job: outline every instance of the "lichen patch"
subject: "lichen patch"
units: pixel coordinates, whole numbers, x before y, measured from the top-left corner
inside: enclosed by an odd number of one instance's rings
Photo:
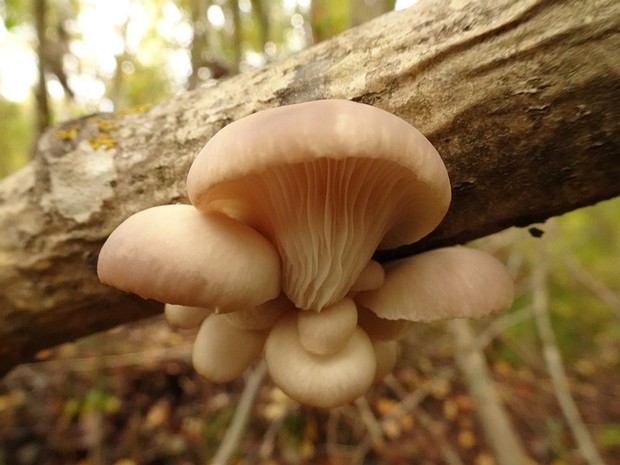
[[[117,177],[113,158],[110,154],[109,147],[101,146],[94,149],[88,142],[84,141],[79,144],[78,149],[58,159],[49,160],[51,189],[49,201],[60,214],[79,223],[87,222],[93,214],[99,211],[105,200],[111,198],[114,194],[111,184]]]

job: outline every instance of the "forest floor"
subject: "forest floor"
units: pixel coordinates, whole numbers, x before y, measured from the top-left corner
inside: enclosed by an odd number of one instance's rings
[[[105,465],[183,465],[209,463],[226,431],[244,387],[244,379],[218,386],[199,378],[189,363],[193,332],[171,331],[161,317],[141,323],[125,326],[41,353],[37,362],[20,366],[0,381],[0,465]],[[329,411],[303,407],[291,401],[266,379],[259,390],[246,433],[241,440],[234,464],[263,465],[286,464],[391,464],[457,464],[492,465],[496,463],[477,420],[471,398],[453,362],[449,341],[440,326],[413,333],[403,342],[403,356],[392,375],[374,387],[367,396],[350,405]],[[564,419],[544,366],[517,366],[501,359],[490,362],[497,386],[521,440],[535,464],[582,464],[572,434]],[[608,465],[620,464],[620,372],[615,365],[582,360],[568,368],[572,394],[588,428]]]

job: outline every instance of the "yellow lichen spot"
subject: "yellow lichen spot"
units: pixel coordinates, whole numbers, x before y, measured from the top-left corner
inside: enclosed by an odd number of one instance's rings
[[[139,114],[143,113],[150,109],[153,105],[150,103],[147,103],[139,105],[130,108],[124,109],[118,112],[118,115],[121,115]]]
[[[100,148],[104,148],[106,151],[116,146],[117,142],[116,140],[112,138],[107,134],[104,133],[88,140],[89,144],[94,151]]]
[[[130,113],[143,113],[150,109],[152,105],[151,103],[146,103],[134,107],[129,110]]]
[[[64,129],[60,129],[55,133],[55,137],[60,140],[68,141],[73,140],[77,137],[80,129],[80,125],[73,125]]]
[[[115,122],[111,120],[100,120],[98,123],[98,127],[101,132],[109,132],[117,128],[117,126]]]

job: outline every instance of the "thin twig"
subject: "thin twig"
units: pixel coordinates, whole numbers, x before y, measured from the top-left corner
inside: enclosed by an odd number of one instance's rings
[[[350,465],[362,465],[365,463],[368,453],[372,450],[373,446],[373,442],[370,433],[363,438],[351,454],[350,459]]]
[[[288,412],[286,412],[273,419],[263,437],[259,447],[258,448],[258,454],[251,458],[250,464],[258,463],[265,459],[269,458],[273,453],[277,436],[287,416]]]
[[[361,419],[365,426],[372,443],[374,447],[380,449],[385,446],[385,441],[383,435],[381,424],[374,415],[365,397],[360,397],[355,402],[359,412]]]
[[[385,378],[386,385],[392,389],[401,399],[397,408],[385,415],[381,422],[394,421],[398,421],[402,416],[416,408],[432,391],[432,385],[439,380],[449,380],[456,374],[452,368],[442,368],[432,378],[424,382],[413,391],[408,394],[406,390],[392,374]]]
[[[497,392],[483,353],[476,341],[476,337],[470,326],[469,322],[465,320],[453,320],[448,322],[448,326],[455,339],[455,355],[457,363],[465,377],[471,397],[486,437],[489,442],[500,465],[522,465],[528,462],[527,455]]]
[[[610,310],[614,313],[616,317],[620,318],[620,297],[613,291],[604,284],[598,280],[587,271],[573,254],[569,253],[565,255],[565,263],[568,269],[575,280],[582,285],[604,303],[607,305]]]
[[[531,279],[532,287],[532,309],[536,325],[542,344],[544,357],[554,390],[564,416],[573,434],[579,451],[584,460],[590,465],[604,465],[604,461],[598,452],[573,398],[570,392],[570,387],[558,347],[548,311],[548,301],[546,255],[546,248],[541,240],[540,250],[536,260]]]
[[[477,342],[480,348],[484,348],[492,342],[497,337],[511,327],[532,318],[530,307],[522,307],[520,309],[507,313],[495,318],[488,326],[477,338]]]
[[[211,465],[227,465],[231,459],[237,448],[247,425],[255,399],[266,375],[266,365],[263,359],[256,366],[254,370],[249,376],[245,387],[240,397],[238,406],[235,412],[231,423],[221,443],[212,460]]]

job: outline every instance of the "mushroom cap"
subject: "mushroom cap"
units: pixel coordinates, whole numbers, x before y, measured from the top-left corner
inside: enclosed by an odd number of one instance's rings
[[[242,329],[259,330],[269,329],[286,313],[296,313],[297,310],[289,299],[283,293],[277,298],[266,302],[258,306],[248,309],[223,314],[230,323]]]
[[[201,324],[206,317],[212,313],[212,310],[204,307],[195,307],[171,304],[165,304],[164,311],[167,322],[172,326],[184,329],[189,329],[197,327]]]
[[[356,292],[379,289],[381,287],[385,278],[385,271],[380,263],[374,260],[370,260],[361,273],[358,278],[353,284],[350,290]]]
[[[389,341],[373,341],[373,347],[375,351],[375,355],[377,362],[377,368],[373,382],[377,382],[381,380],[392,371],[396,364],[400,353],[400,346],[396,340],[391,340]]]
[[[394,340],[400,337],[412,326],[413,322],[402,319],[396,319],[390,320],[377,316],[373,311],[358,304],[358,325],[366,332],[373,342],[378,341],[387,341]]]
[[[143,297],[174,304],[203,307],[227,311],[256,306],[278,296],[281,291],[280,278],[280,258],[271,243],[256,231],[244,224],[222,215],[203,215],[190,205],[168,205],[150,208],[132,215],[114,230],[101,249],[97,267],[99,278],[102,282]]]
[[[297,326],[299,334],[299,340],[304,349],[314,354],[321,355],[327,355],[340,351],[348,342],[357,327],[357,309],[353,299],[345,298],[335,304],[325,308],[321,312],[309,311],[300,311],[298,315]]]
[[[376,371],[376,361],[373,345],[363,330],[357,328],[344,348],[335,354],[327,355],[315,355],[305,350],[299,342],[296,316],[288,316],[281,319],[270,332],[265,347],[265,358],[269,373],[276,385],[290,397],[304,404],[326,408],[333,408],[347,403],[363,395],[371,385]]]
[[[493,256],[480,250],[464,247],[448,247],[434,250],[386,264],[386,276],[384,284],[379,290],[358,293],[354,299],[362,306],[372,310],[378,317],[386,319],[400,319],[412,321],[431,321],[461,318],[480,318],[511,307],[514,297],[514,286],[513,281],[505,266]]]
[[[267,237],[277,246],[283,261],[283,289],[298,308],[318,310],[342,299],[356,280],[377,248],[390,248],[414,242],[426,235],[438,225],[447,210],[450,200],[450,185],[444,164],[430,142],[416,129],[398,117],[375,107],[343,100],[322,100],[270,109],[253,114],[228,125],[217,133],[200,152],[189,172],[187,184],[190,201],[203,212],[221,212],[249,224]]]
[[[244,330],[236,327],[228,322],[224,315],[218,315],[212,314],[204,320],[200,327],[194,343],[192,354],[192,363],[197,372],[210,381],[220,383],[229,381],[241,375],[261,354],[267,335],[267,331],[258,331]]]

